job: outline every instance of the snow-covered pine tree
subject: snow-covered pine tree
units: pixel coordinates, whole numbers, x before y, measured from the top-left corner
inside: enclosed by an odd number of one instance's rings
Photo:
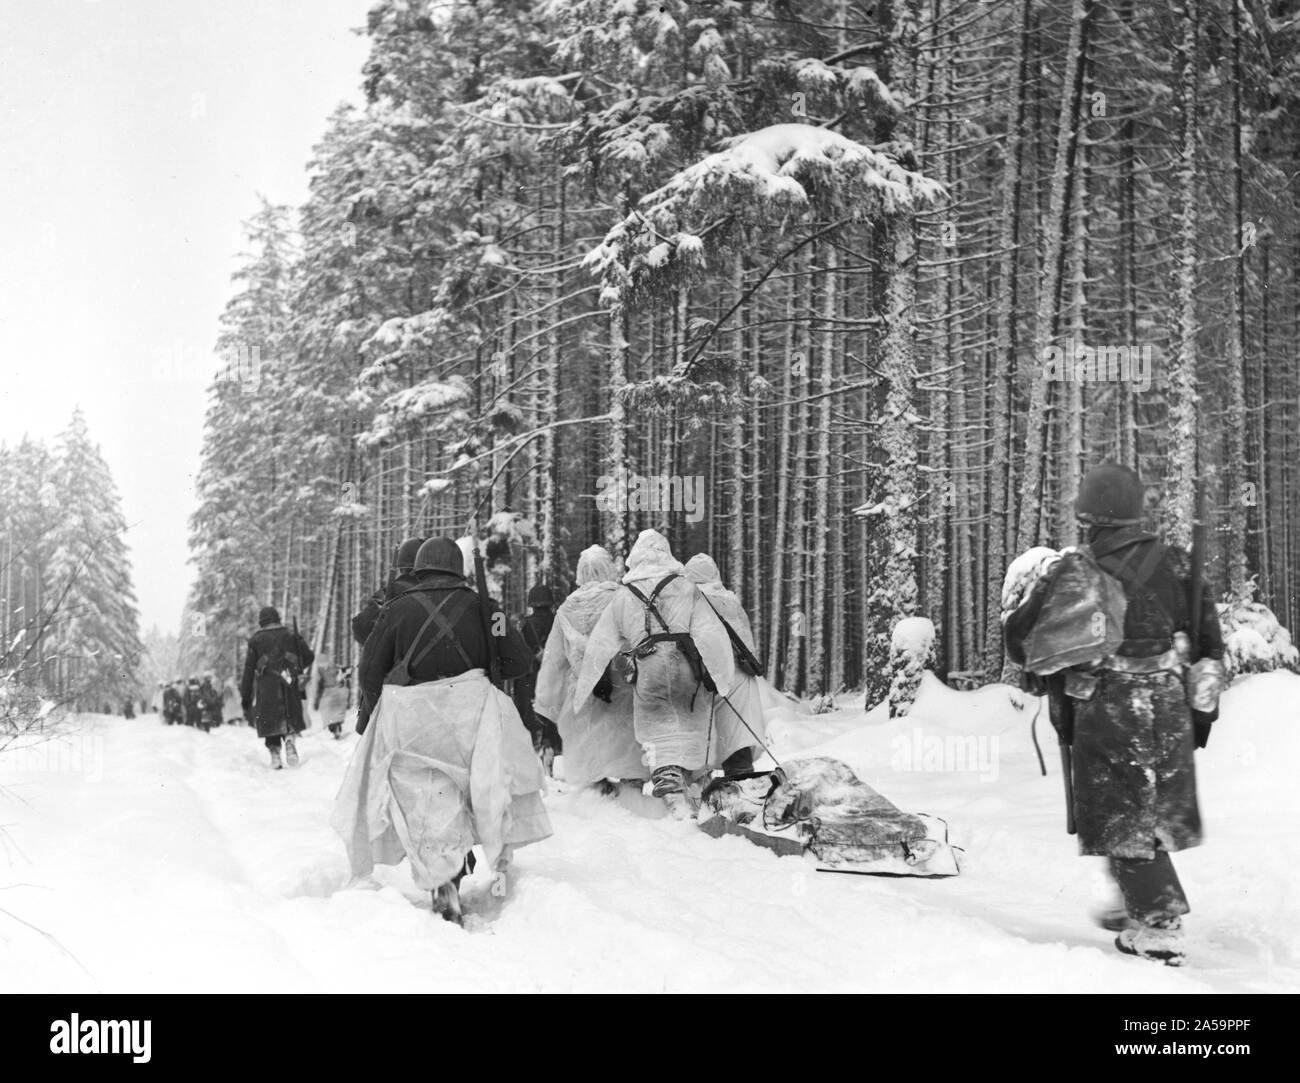
[[[199,504],[190,520],[192,560],[197,574],[180,623],[180,662],[187,672],[215,671],[223,680],[243,664],[237,644],[256,627],[257,609],[294,595],[293,540],[299,521],[308,515],[297,480],[311,452],[304,444],[302,428],[284,408],[298,386],[290,370],[289,303],[295,254],[288,226],[288,209],[265,202],[245,227],[250,251],[232,279],[239,288],[222,315],[196,489]]]
[[[1258,487],[1244,562],[1279,615],[1295,606],[1284,584],[1297,573],[1296,474],[1292,469],[1297,378],[1287,359],[1295,250],[1295,88],[1286,65],[1300,28],[1229,0],[1199,0],[1201,104],[1193,166],[1201,193],[1191,235],[1180,219],[1184,10],[1136,0],[1091,6],[1086,43],[1073,2],[922,0],[879,6],[844,0],[705,6],[686,0],[559,0],[538,4],[382,0],[371,10],[365,106],[337,114],[317,155],[291,312],[290,389],[278,411],[304,429],[317,457],[293,465],[292,489],[333,490],[314,526],[280,505],[274,526],[277,591],[301,597],[304,613],[351,609],[382,580],[391,546],[406,529],[458,533],[474,505],[519,511],[564,544],[524,542],[506,588],[515,609],[543,547],[561,551],[610,536],[619,550],[635,528],[668,520],[684,554],[710,545],[766,633],[763,649],[793,688],[806,683],[810,624],[824,637],[827,670],[858,686],[883,670],[881,631],[898,596],[884,570],[906,563],[916,576],[915,611],[942,617],[947,668],[998,668],[997,582],[1015,543],[1015,500],[1028,472],[1042,475],[1025,517],[1062,528],[1074,461],[1120,456],[1157,482],[1189,463],[1185,431],[1172,420],[1190,400],[1167,382],[1180,333],[1200,357],[1199,453],[1207,475],[1224,466],[1227,339],[1222,313],[1241,295],[1243,470]],[[954,200],[915,220],[911,277],[876,272],[892,254],[870,221],[838,221],[842,168],[822,146],[718,185],[722,163],[756,151],[755,134],[789,124],[811,141],[837,136],[887,158],[900,152],[877,134],[883,110],[897,113],[923,174],[949,181]],[[1069,388],[1086,409],[1073,432],[1051,410],[1026,410],[1036,324],[1056,333],[1156,349],[1153,385]],[[592,500],[595,479],[620,468],[705,476],[710,504],[701,524],[655,509],[603,516]],[[903,474],[910,474],[921,518],[893,533],[851,509],[880,506]],[[894,326],[913,332],[910,359],[888,375],[886,343],[889,282],[914,292]],[[1073,128],[1087,141],[1087,182],[1051,200],[1060,147]],[[1266,241],[1238,256],[1231,191],[1235,161],[1242,179],[1240,219]],[[618,243],[620,256],[595,283],[581,269],[582,254]],[[1196,312],[1179,314],[1180,258],[1194,259]],[[886,465],[884,422],[914,446],[899,468]],[[1058,286],[1039,312],[1032,291],[1054,261]],[[1240,100],[1230,94],[1233,18],[1239,23]],[[812,195],[808,205],[778,204],[790,180]],[[1221,579],[1227,532],[1215,532],[1213,579]],[[343,521],[337,588],[323,589]],[[1238,112],[1249,136],[1234,158],[1231,129]],[[835,335],[826,330],[826,286],[835,290]],[[909,376],[908,412],[886,409]],[[906,77],[881,80],[900,48]],[[1031,239],[1042,237],[1057,254],[1043,265]],[[835,274],[824,273],[823,247],[835,248]],[[813,519],[826,478],[825,522]],[[343,623],[323,618],[347,648]]]
[[[136,672],[142,650],[126,535],[127,526],[112,475],[97,445],[92,440],[84,415],[78,407],[58,440],[54,478],[55,497],[60,514],[54,532],[42,542],[48,553],[48,593],[62,599],[53,622],[49,648],[57,657],[58,677],[54,686],[61,697],[83,708],[108,702],[115,704],[138,693]]]
[[[887,699],[890,718],[904,717],[909,714],[919,690],[924,670],[935,668],[936,660],[936,629],[928,618],[915,616],[902,618],[891,631],[889,666],[891,675]]]

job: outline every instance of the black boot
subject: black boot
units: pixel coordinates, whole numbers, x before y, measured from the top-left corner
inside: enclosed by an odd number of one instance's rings
[[[443,920],[463,926],[463,917],[457,884],[453,880],[432,891],[432,898],[433,912],[442,916]]]
[[[459,871],[449,882],[432,891],[433,912],[442,916],[444,920],[463,926],[463,913],[459,893],[460,883],[466,875],[473,872],[477,861],[472,852],[467,853]]]

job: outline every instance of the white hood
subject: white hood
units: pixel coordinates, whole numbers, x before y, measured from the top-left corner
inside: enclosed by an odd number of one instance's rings
[[[642,530],[627,558],[627,572],[622,579],[624,584],[647,580],[659,580],[672,573],[680,574],[684,573],[684,566],[673,557],[668,541],[655,530]]]

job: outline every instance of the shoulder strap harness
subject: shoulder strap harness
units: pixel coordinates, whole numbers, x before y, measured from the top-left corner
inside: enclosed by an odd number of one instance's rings
[[[636,661],[655,653],[659,643],[672,643],[681,651],[690,665],[697,682],[696,692],[692,694],[691,707],[693,711],[695,696],[701,683],[709,692],[717,692],[716,687],[705,666],[701,655],[689,631],[673,633],[655,604],[662,590],[671,582],[680,576],[674,572],[667,575],[657,583],[648,597],[632,583],[625,584],[629,590],[645,607],[645,637],[634,647],[623,654],[630,659],[633,669],[632,683],[636,683]],[[651,623],[652,615],[662,628],[662,632],[654,632]]]
[[[452,622],[442,613],[448,604],[458,597],[458,591],[452,590],[436,605],[427,597],[427,593],[422,591],[409,592],[416,598],[429,614],[401,661],[400,665],[408,674],[412,667],[418,666],[441,642],[450,640],[467,669],[476,668],[456,636]],[[430,627],[437,624],[437,632],[418,655],[413,657],[415,650]]]

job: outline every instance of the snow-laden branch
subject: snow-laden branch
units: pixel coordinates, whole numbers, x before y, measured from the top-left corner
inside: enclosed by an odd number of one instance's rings
[[[573,425],[608,422],[613,419],[611,414],[606,413],[582,418],[559,420],[515,436],[496,444],[490,449],[473,456],[464,456],[447,468],[446,473],[455,473],[473,464],[517,445],[516,450],[549,431]]]
[[[725,249],[732,231],[719,230],[706,240],[698,231],[699,224],[726,215],[740,223],[760,228],[784,228],[793,219],[806,216],[815,220],[864,221],[917,210],[936,201],[945,191],[939,183],[899,163],[904,148],[866,146],[827,128],[795,123],[775,125],[731,139],[721,150],[676,173],[662,187],[650,193],[589,252],[583,263],[604,279],[603,299],[614,304],[625,303],[627,294],[666,276],[677,280],[683,272],[703,265],[710,252]]]

